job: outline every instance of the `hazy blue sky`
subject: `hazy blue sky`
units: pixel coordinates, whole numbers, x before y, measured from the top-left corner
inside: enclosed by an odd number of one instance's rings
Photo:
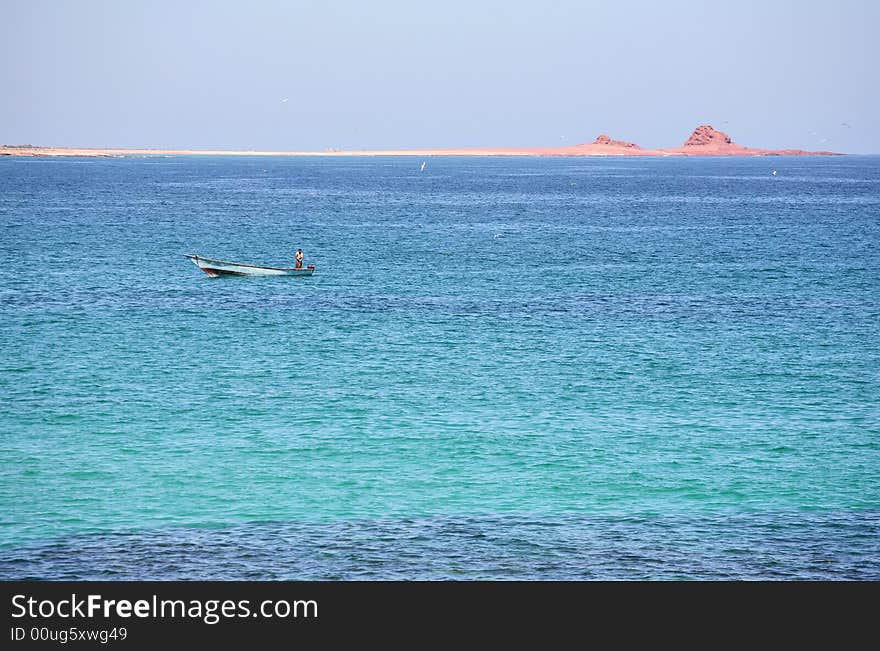
[[[679,2],[671,1],[539,1],[421,0],[368,2],[221,0],[206,3],[177,0],[122,1],[0,0],[0,142],[68,146],[297,149],[507,145],[531,146],[584,143],[602,132],[649,147],[678,146],[698,123],[710,123],[748,146],[826,149],[856,153],[880,153],[879,3],[872,0]]]

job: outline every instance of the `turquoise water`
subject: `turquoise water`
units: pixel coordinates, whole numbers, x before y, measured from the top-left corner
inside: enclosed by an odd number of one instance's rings
[[[880,157],[713,159],[429,159],[424,173],[418,159],[149,157],[114,159],[0,159],[0,441],[0,577],[15,578],[880,578]],[[207,278],[180,253],[268,264],[290,264],[299,247],[318,272],[311,278]]]

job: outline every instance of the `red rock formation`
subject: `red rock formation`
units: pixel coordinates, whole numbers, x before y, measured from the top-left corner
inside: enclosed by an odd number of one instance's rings
[[[699,125],[693,132],[684,144],[684,147],[697,146],[713,146],[717,147],[730,146],[739,147],[731,139],[729,135],[715,129],[710,125]]]
[[[770,150],[746,147],[733,142],[729,135],[715,129],[710,125],[700,125],[692,133],[682,147],[662,150],[665,155],[707,156],[757,156],[780,155],[831,155],[833,152],[810,152],[796,149],[776,150]]]
[[[641,149],[641,147],[637,144],[625,141],[615,140],[604,134],[600,134],[592,144],[596,145],[600,145],[618,147]]]

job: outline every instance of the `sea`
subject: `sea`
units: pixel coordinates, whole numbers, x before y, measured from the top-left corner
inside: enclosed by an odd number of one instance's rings
[[[114,158],[4,158],[0,163],[0,579],[602,580],[880,580],[880,157],[604,158],[143,156]],[[183,256],[188,253],[256,264],[291,266],[298,247],[317,271],[311,278],[208,277]]]

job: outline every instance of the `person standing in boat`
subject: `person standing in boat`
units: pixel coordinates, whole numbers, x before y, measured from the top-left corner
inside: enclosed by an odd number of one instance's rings
[[[295,262],[296,260],[295,268],[300,269],[302,268],[303,260],[303,253],[301,249],[298,249],[295,256]]]

